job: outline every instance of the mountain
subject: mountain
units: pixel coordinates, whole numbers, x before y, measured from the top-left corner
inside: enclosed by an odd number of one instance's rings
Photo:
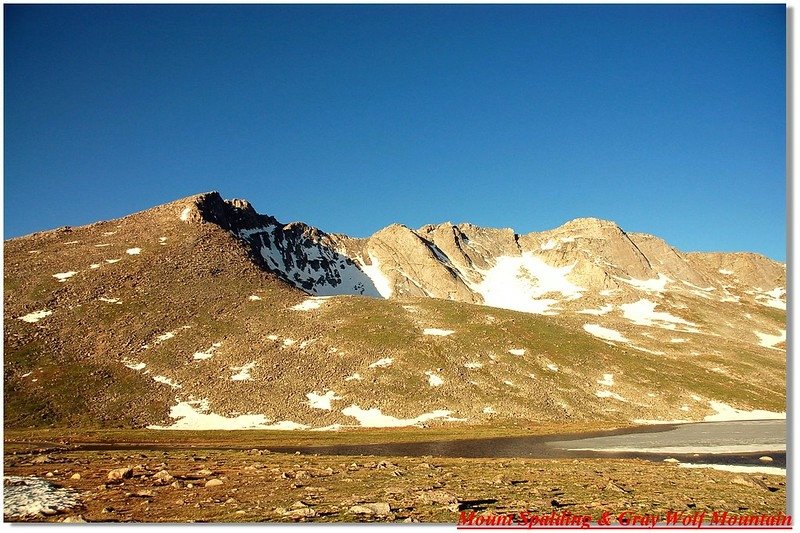
[[[771,416],[786,409],[786,265],[752,253],[683,253],[655,236],[625,231],[612,222],[589,218],[574,220],[548,231],[520,235],[511,230],[447,223],[412,229],[396,223],[364,239],[328,233],[302,223],[283,224],[241,200],[225,201],[216,191],[186,198],[120,219],[38,233],[5,241],[5,427],[117,427],[327,429],[425,424],[477,424],[572,420],[638,421]]]

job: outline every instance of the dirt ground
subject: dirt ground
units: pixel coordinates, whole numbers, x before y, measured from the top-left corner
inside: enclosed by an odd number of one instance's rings
[[[736,514],[775,514],[786,510],[786,478],[780,476],[723,472],[707,469],[685,469],[673,464],[624,459],[472,459],[421,457],[325,456],[274,453],[264,449],[240,450],[211,450],[189,449],[134,451],[85,451],[63,448],[6,447],[5,476],[36,476],[59,486],[76,490],[81,503],[73,507],[25,517],[5,515],[6,521],[169,522],[425,522],[456,523],[461,511],[494,514],[527,513],[588,514],[596,520],[604,511],[616,513],[626,511],[663,516],[668,511],[726,511]]]

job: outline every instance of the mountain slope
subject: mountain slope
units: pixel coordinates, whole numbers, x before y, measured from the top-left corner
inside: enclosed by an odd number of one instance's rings
[[[301,223],[284,225],[239,200],[225,201],[215,192],[191,197],[113,221],[34,234],[5,242],[5,394],[7,427],[54,425],[109,426],[320,428],[405,425],[438,422],[492,423],[501,420],[690,419],[737,414],[731,409],[785,411],[785,266],[755,254],[683,254],[656,237],[626,232],[607,220],[579,219],[549,231],[519,236],[509,229],[486,229],[467,224],[428,225],[416,230],[395,224],[363,240],[327,233]]]

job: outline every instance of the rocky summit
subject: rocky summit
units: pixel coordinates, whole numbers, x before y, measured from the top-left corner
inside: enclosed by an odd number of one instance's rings
[[[684,253],[655,236],[627,232],[612,222],[589,218],[574,220],[554,229],[522,235],[511,230],[445,223],[413,229],[396,223],[364,239],[329,233],[299,222],[287,224],[257,213],[247,201],[223,199],[216,191],[186,198],[120,219],[38,233],[5,241],[5,427],[147,427],[155,429],[318,429],[555,421],[647,422],[784,416],[786,397],[786,265],[753,253]]]

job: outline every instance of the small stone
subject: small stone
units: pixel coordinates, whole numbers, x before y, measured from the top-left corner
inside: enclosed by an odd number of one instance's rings
[[[45,477],[50,478],[54,477],[54,476],[53,472],[47,472],[45,475]]]
[[[79,473],[75,473],[69,478],[72,480],[79,480],[81,479],[81,475]]]
[[[130,467],[121,467],[123,468],[114,469],[108,472],[107,479],[110,481],[120,481],[131,478],[133,474],[133,469]]]
[[[205,487],[213,487],[222,485],[225,483],[220,479],[211,479],[205,483]]]
[[[112,507],[104,507],[101,512],[105,514],[114,512],[114,508]]]
[[[82,515],[75,515],[73,516],[69,516],[65,518],[62,522],[65,523],[86,523],[86,520],[84,519]]]
[[[769,462],[773,462],[773,458],[769,456],[761,456],[760,458],[759,456],[759,461],[769,463]]]
[[[360,505],[353,506],[349,510],[350,513],[355,514],[373,516],[371,515],[382,516],[386,516],[390,514],[391,510],[389,504],[385,502],[379,502],[377,503],[367,503]]]
[[[170,484],[170,486],[177,489],[181,488],[181,483],[178,481],[174,481],[174,482]]]
[[[196,474],[200,476],[208,476],[213,475],[213,471],[208,469],[202,469],[196,472]]]
[[[38,512],[41,514],[47,516],[52,516],[58,513],[58,510],[54,509],[50,507],[45,507]]]
[[[161,470],[152,476],[152,478],[156,483],[161,484],[167,484],[172,482],[175,478],[166,470]]]

